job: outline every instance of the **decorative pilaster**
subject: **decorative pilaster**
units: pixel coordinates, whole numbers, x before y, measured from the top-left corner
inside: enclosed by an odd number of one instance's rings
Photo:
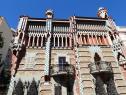
[[[53,44],[54,42],[53,46],[55,47],[55,36],[53,36],[54,37],[54,41]]]
[[[45,56],[45,64],[44,71],[45,77],[45,81],[49,81],[49,71],[50,57],[50,42],[51,38],[52,34],[51,36],[52,28],[52,22],[53,14],[52,10],[47,10],[46,14],[47,18],[46,23],[46,33],[47,31],[46,37],[47,41],[46,39],[46,48],[45,53],[46,51]],[[47,79],[46,80],[46,78],[47,78]]]

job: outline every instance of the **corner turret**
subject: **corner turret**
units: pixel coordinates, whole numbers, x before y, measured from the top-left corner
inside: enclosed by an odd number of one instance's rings
[[[97,12],[98,17],[103,18],[108,18],[107,9],[102,7],[101,6],[98,10],[98,14]]]
[[[52,19],[54,14],[53,15],[53,10],[49,9],[48,9],[45,14],[46,14],[46,17]]]

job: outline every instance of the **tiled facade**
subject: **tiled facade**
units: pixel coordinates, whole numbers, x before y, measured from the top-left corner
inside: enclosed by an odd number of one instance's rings
[[[124,26],[117,26],[118,34],[119,32],[119,37],[121,41],[122,45],[122,50],[124,51],[122,53],[125,57],[126,55],[126,27]],[[123,63],[124,64],[120,64],[120,66],[126,80],[126,59],[122,59]]]
[[[68,19],[54,19],[52,10],[47,10],[46,14],[47,18],[33,18],[25,16],[21,16],[20,19],[17,30],[18,34],[15,38],[13,49],[11,75],[12,75],[10,84],[8,92],[8,95],[26,95],[24,94],[31,95],[126,95],[126,81],[125,81],[114,50],[115,49],[113,45],[114,41],[112,37],[116,32],[116,27],[113,20],[107,16],[107,10],[101,7],[98,12],[98,17],[83,17],[73,16]]]

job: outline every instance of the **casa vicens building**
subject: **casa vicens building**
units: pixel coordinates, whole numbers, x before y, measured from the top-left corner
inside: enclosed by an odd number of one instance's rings
[[[26,16],[21,16],[18,25],[17,31],[17,35],[13,44],[13,52],[12,59],[13,57],[11,72],[11,81],[9,86],[8,95],[126,95],[126,81],[125,81],[119,65],[119,61],[117,59],[115,48],[113,45],[118,37],[114,38],[117,34],[116,27],[115,23],[112,18],[109,17],[105,8],[99,8],[98,13],[98,17],[90,17],[72,16],[68,19],[59,19],[55,18],[52,10],[47,10],[45,14],[46,14],[46,18],[34,18]],[[119,52],[122,54],[122,51]]]

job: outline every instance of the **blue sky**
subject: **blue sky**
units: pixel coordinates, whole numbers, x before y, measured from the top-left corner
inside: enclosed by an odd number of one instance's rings
[[[27,15],[31,17],[45,17],[45,10],[49,9],[53,9],[54,11],[54,17],[57,18],[68,18],[73,15],[82,16],[96,17],[97,16],[96,14],[99,7],[105,7],[109,10],[108,11],[109,16],[113,17],[117,24],[118,25],[122,26],[126,26],[126,0],[0,0],[1,5],[0,6],[0,15],[3,16],[4,16],[10,27],[16,28],[19,20],[19,16],[22,15]]]

